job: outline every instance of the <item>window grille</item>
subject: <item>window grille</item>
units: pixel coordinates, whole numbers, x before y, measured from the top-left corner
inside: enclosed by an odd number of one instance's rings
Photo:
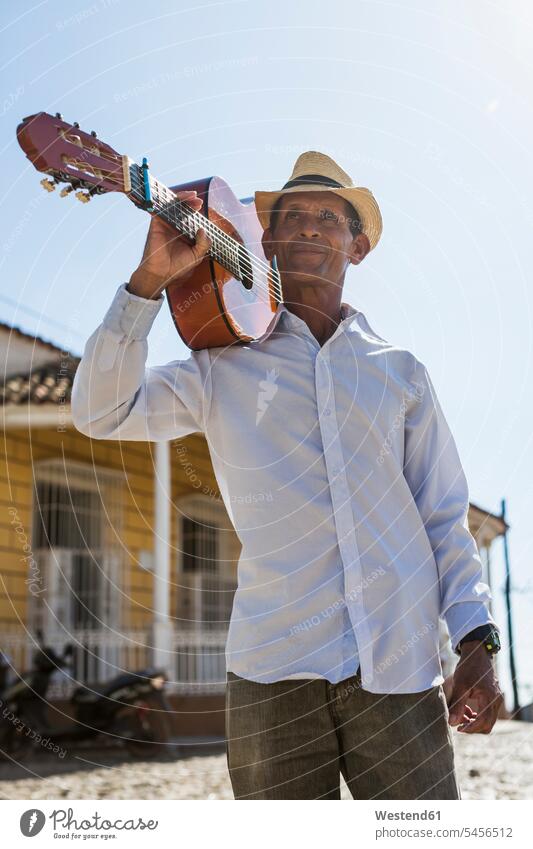
[[[240,543],[222,502],[207,496],[195,494],[179,499],[176,503],[178,564],[177,575],[177,628],[192,629],[198,632],[218,630],[222,632],[227,631],[236,587],[236,574]]]
[[[123,624],[127,594],[126,577],[127,553],[121,546],[124,498],[124,479],[121,473],[73,462],[55,459],[35,464],[34,472],[33,546],[35,570],[39,571],[39,581],[33,583],[34,592],[30,594],[30,628],[41,628],[48,639],[64,635],[66,642],[71,632],[112,629],[115,633]]]

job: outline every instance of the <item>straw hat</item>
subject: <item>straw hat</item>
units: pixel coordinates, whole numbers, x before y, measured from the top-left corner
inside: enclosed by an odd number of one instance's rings
[[[268,229],[271,211],[278,198],[289,193],[305,191],[330,191],[346,199],[357,211],[361,220],[362,230],[368,237],[371,250],[377,245],[382,231],[382,220],[379,207],[371,191],[366,188],[354,186],[352,179],[334,160],[325,154],[315,151],[308,151],[301,154],[296,161],[290,177],[280,191],[255,191],[255,208],[262,227]]]

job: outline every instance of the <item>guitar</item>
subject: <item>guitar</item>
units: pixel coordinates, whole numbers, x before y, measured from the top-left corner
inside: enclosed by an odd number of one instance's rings
[[[189,348],[195,350],[252,341],[264,333],[279,303],[283,300],[281,280],[274,257],[272,264],[266,260],[261,244],[262,230],[252,200],[240,201],[221,177],[207,177],[169,188],[151,175],[146,158],[140,166],[127,156],[118,153],[91,133],[82,132],[78,123],[66,123],[58,112],[54,117],[44,111],[23,119],[17,128],[18,142],[36,169],[48,175],[40,181],[44,189],[52,192],[58,183],[68,184],[59,192],[62,198],[73,192],[80,201],[87,202],[94,196],[110,192],[122,192],[140,209],[161,218],[192,242],[199,228],[203,227],[211,240],[210,252],[189,274],[166,287],[166,295],[174,323],[181,338]],[[203,203],[201,210],[195,211],[186,202],[178,200],[173,191],[195,190]]]

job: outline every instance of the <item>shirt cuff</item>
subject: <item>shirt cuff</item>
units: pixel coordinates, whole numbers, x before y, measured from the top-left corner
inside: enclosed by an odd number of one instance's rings
[[[103,326],[108,330],[122,337],[126,337],[130,340],[141,340],[146,338],[160,309],[164,299],[162,295],[156,300],[142,298],[127,291],[125,282],[119,287],[103,321]]]
[[[499,630],[497,625],[483,602],[471,601],[459,602],[450,606],[443,616],[447,625],[453,650],[456,651],[457,646],[461,639],[476,628],[482,625],[489,624],[497,630]]]

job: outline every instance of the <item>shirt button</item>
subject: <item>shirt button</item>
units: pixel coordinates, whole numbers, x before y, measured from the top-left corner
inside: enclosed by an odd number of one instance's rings
[[[331,414],[331,410],[330,408],[326,408],[324,411],[324,415],[327,416],[329,416]]]

